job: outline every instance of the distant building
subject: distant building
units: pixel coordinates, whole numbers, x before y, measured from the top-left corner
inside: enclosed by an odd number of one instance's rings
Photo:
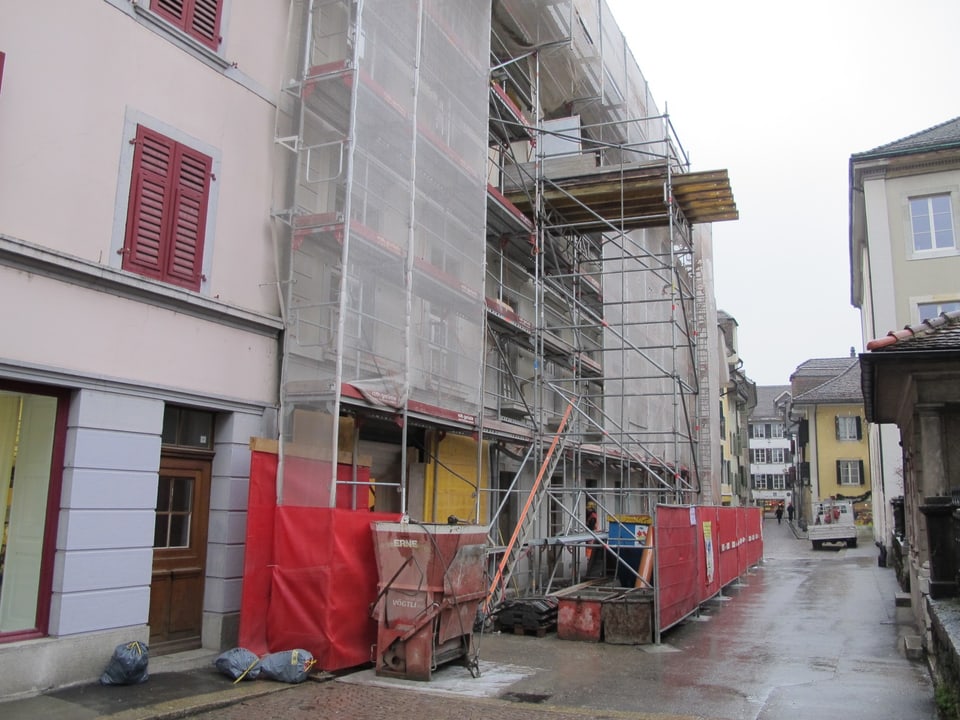
[[[743,372],[743,361],[738,355],[737,322],[733,317],[722,311],[717,311],[723,361],[719,363],[721,375],[719,386],[720,390],[720,476],[722,504],[736,506],[750,504],[749,459],[749,449],[746,442],[749,416],[757,403],[757,386]]]
[[[799,419],[798,446],[801,481],[809,490],[809,498],[804,496],[802,514],[809,520],[813,515],[809,504],[829,498],[854,499],[858,523],[872,523],[871,476],[869,461],[869,448],[860,381],[860,366],[857,357],[841,358],[813,359],[801,364],[791,376],[793,398],[791,416]]]
[[[756,386],[757,403],[749,417],[749,467],[752,504],[761,505],[779,502],[789,503],[794,501],[794,491],[790,486],[789,469],[791,465],[790,440],[786,432],[786,411],[790,398],[790,386],[786,385]]]
[[[852,155],[849,162],[851,304],[861,310],[863,344],[886,333],[960,308],[960,247],[958,243],[960,204],[960,116],[901,139]],[[893,528],[891,500],[904,496],[903,472],[899,431],[893,424],[870,426],[872,464],[876,470],[873,496],[875,539],[890,547]]]

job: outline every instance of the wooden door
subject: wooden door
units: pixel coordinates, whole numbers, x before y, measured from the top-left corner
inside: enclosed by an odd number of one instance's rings
[[[156,514],[151,595],[149,616],[151,654],[159,654],[201,647],[203,599],[211,469],[211,461],[206,458],[180,458],[163,456],[161,460]]]

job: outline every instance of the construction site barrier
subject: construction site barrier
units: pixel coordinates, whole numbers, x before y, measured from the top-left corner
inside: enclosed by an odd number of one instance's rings
[[[301,647],[312,653],[319,667],[330,672],[370,662],[371,647],[376,643],[377,625],[369,610],[377,595],[377,570],[371,525],[375,521],[397,521],[398,514],[276,504],[277,455],[252,451],[245,558],[238,644],[260,655]],[[288,464],[283,477],[287,487],[307,487],[307,480]]]
[[[697,610],[700,604],[716,595],[726,586],[744,575],[761,561],[763,556],[762,517],[760,508],[700,506],[680,506],[658,505],[656,512],[656,581],[658,597],[658,628],[661,632],[670,628]]]
[[[661,631],[669,628],[691,613],[701,603],[703,591],[698,572],[702,541],[698,541],[699,528],[695,506],[658,506],[656,510],[655,541],[657,567],[656,580],[658,595],[658,625]]]

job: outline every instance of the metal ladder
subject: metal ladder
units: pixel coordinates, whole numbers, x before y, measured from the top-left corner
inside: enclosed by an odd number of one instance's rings
[[[551,477],[563,455],[562,451],[567,439],[565,432],[572,412],[578,400],[570,400],[567,406],[540,468],[496,571],[481,609],[481,613],[486,617],[491,606],[503,600],[510,580],[523,552],[524,547],[528,541],[532,526],[537,516],[548,486],[544,479]]]
[[[699,427],[697,450],[698,470],[702,485],[708,484],[712,475],[712,459],[711,450],[712,432],[710,419],[711,415],[711,404],[709,364],[710,344],[707,340],[713,336],[707,325],[708,313],[706,298],[705,282],[703,277],[702,260],[696,260],[694,270],[695,310],[695,349],[698,397],[696,402],[697,410],[697,420]]]

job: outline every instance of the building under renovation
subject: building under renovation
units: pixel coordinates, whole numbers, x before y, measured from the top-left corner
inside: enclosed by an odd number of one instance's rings
[[[324,630],[351,636],[350,652],[319,667],[352,667],[369,661],[378,573],[402,578],[417,553],[374,566],[372,524],[429,525],[425,544],[470,537],[473,576],[444,597],[497,604],[504,595],[539,595],[580,585],[624,518],[649,518],[659,540],[682,531],[685,557],[699,560],[656,604],[663,628],[758,557],[740,550],[760,535],[720,516],[736,501],[721,411],[729,413],[734,348],[716,333],[710,224],[738,216],[725,170],[692,168],[603,0],[289,0],[285,2],[51,0],[0,4],[0,307],[5,309],[0,379],[0,696],[9,697],[98,678],[117,645],[140,640],[156,655],[198,648],[227,649],[265,618],[289,625],[260,634],[271,648],[325,650]],[[476,608],[465,604],[438,620],[438,655],[467,646]],[[384,624],[377,646],[406,641],[407,630]],[[412,552],[408,538],[392,536],[385,546]],[[307,607],[330,589],[353,593]],[[655,565],[653,595],[668,585]],[[440,603],[418,605],[426,622]],[[377,663],[394,661],[384,646]]]
[[[284,322],[277,477],[279,503],[398,512],[420,522],[490,525],[490,546],[507,554],[496,580],[519,594],[578,579],[580,554],[555,550],[596,540],[612,516],[654,513],[656,503],[719,505],[717,317],[713,294],[710,223],[738,217],[725,170],[694,171],[665,114],[658,107],[605,2],[500,0],[489,3],[299,0],[291,3],[286,74],[276,121],[277,187],[284,190],[273,217]],[[304,456],[320,464],[322,482],[284,484],[285,469]],[[586,528],[587,504],[598,509],[599,527]]]

